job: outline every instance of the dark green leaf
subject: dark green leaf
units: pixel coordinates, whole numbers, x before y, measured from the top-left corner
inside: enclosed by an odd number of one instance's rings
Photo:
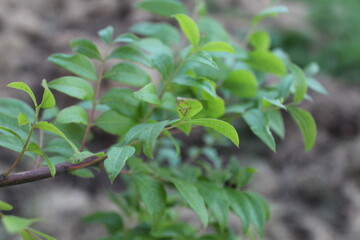
[[[151,217],[151,221],[155,227],[160,224],[166,208],[166,192],[164,187],[161,182],[156,180],[149,176],[145,175],[134,174],[133,179],[144,203],[147,211]]]
[[[134,96],[138,99],[142,101],[157,105],[158,105],[161,103],[159,98],[157,94],[157,90],[155,86],[151,83],[149,83],[139,90],[135,92],[134,91]]]
[[[135,7],[140,8],[151,13],[162,16],[167,17],[169,17],[175,14],[180,13],[185,13],[187,12],[185,8],[181,2],[174,0],[145,0],[135,5]]]
[[[132,86],[138,87],[142,87],[143,86],[150,82],[150,78],[146,72],[140,68],[133,64],[124,62],[114,65],[104,76],[104,78],[109,79]]]
[[[296,103],[301,102],[304,98],[307,92],[307,83],[305,75],[303,71],[299,67],[294,64],[290,64],[289,67],[292,73],[294,81],[294,86],[295,90],[293,102]]]
[[[125,146],[123,147],[115,147],[111,148],[109,152],[107,153],[108,157],[104,162],[104,166],[107,174],[112,184],[123,168],[126,162],[135,152],[135,148],[131,146]]]
[[[75,77],[62,77],[49,82],[49,87],[56,90],[66,94],[72,97],[82,100],[92,100],[94,97],[94,91],[92,86],[85,80],[81,78]]]
[[[107,231],[111,234],[115,234],[117,232],[122,230],[124,226],[123,220],[119,214],[115,212],[96,212],[83,218],[82,219],[83,222],[91,224],[102,224],[106,227]]]
[[[101,56],[99,51],[95,44],[91,41],[87,39],[75,39],[70,42],[70,46],[73,51],[77,53],[81,54],[87,57],[99,60],[101,60]]]
[[[126,133],[128,129],[129,129],[135,124],[134,120],[128,117],[118,113],[112,110],[108,110],[110,111],[106,111],[99,116],[96,120],[94,124],[95,126],[99,127],[105,131],[112,134],[117,135],[122,135]]]
[[[76,106],[72,106],[62,110],[57,114],[56,119],[56,123],[62,124],[73,123],[77,123],[85,125],[89,124],[88,123],[88,116],[86,112],[82,107]]]
[[[96,81],[97,79],[96,72],[93,63],[89,60],[85,56],[77,54],[73,55],[63,54],[54,54],[49,57],[48,60],[58,66],[65,69],[74,74],[86,79]]]
[[[24,113],[28,118],[30,122],[33,122],[34,120],[35,113],[33,108],[32,108],[26,103],[17,99],[7,98],[3,98],[1,99],[0,100],[0,115],[5,115],[12,118],[16,120],[16,118],[20,112]]]
[[[305,147],[305,151],[309,151],[314,146],[316,138],[317,131],[315,122],[311,114],[308,112],[302,109],[294,107],[289,107],[288,110],[290,114],[297,124],[300,129],[301,132],[303,137]]]
[[[192,55],[191,56],[188,61],[190,62],[188,63],[193,65],[192,61],[193,62],[198,63],[204,65],[209,66],[217,70],[219,70],[219,68],[217,64],[213,59],[212,55],[207,52],[201,51],[202,52],[198,52]]]
[[[70,172],[71,174],[82,178],[94,178],[94,173],[90,170],[86,168],[83,168],[73,171]]]
[[[266,112],[266,115],[269,119],[269,125],[272,130],[282,139],[284,139],[285,135],[285,130],[284,123],[280,110],[272,110],[274,111],[270,111]]]
[[[175,83],[184,86],[195,87],[200,89],[206,92],[213,97],[217,97],[216,93],[215,88],[208,80],[199,78],[200,79],[196,79],[189,76],[181,76],[176,78],[172,81]]]
[[[130,33],[125,33],[123,34],[122,34],[118,36],[114,39],[114,43],[130,43],[136,41],[140,40],[139,39],[138,37]]]
[[[204,198],[199,194],[198,190],[195,186],[194,184],[178,179],[172,179],[172,181],[176,188],[185,200],[190,206],[198,215],[200,217],[201,221],[204,226],[207,226],[208,222],[208,214],[205,205]]]
[[[119,59],[126,60],[143,64],[145,66],[150,68],[152,67],[152,63],[148,56],[141,50],[137,48],[130,46],[121,46],[113,51],[108,57],[108,59]]]
[[[252,109],[254,110],[247,111],[243,116],[245,120],[245,121],[249,126],[253,133],[261,139],[269,148],[275,152],[276,150],[276,146],[274,138],[271,132],[270,131],[269,125],[269,121],[266,117],[261,111],[257,109]]]

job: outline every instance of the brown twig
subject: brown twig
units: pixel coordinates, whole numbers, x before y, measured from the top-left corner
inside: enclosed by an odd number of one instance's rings
[[[44,167],[26,171],[17,173],[13,173],[6,176],[0,175],[0,188],[32,182],[52,177],[50,171],[48,167]],[[56,176],[76,170],[87,167],[94,164],[98,163],[106,159],[107,157],[106,155],[99,157],[91,157],[78,164],[73,164],[69,162],[61,163],[56,165]]]

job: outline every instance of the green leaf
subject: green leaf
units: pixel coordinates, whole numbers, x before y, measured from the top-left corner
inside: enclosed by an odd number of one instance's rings
[[[122,34],[116,37],[113,42],[116,43],[129,43],[134,42],[139,40],[139,38],[133,34],[129,33],[125,33],[123,34]]]
[[[108,110],[110,111],[106,111],[99,116],[96,120],[94,124],[95,126],[99,127],[105,131],[114,135],[122,135],[126,133],[134,124],[135,126],[135,121],[132,119],[128,117],[118,113],[112,110]]]
[[[266,115],[269,119],[269,125],[272,130],[282,139],[284,139],[285,135],[285,130],[284,123],[280,110],[275,110],[273,111],[269,111],[265,113]]]
[[[9,204],[3,201],[0,201],[0,211],[9,211],[13,209],[13,207]]]
[[[126,60],[143,64],[145,66],[150,68],[152,67],[152,63],[148,56],[141,50],[132,46],[122,46],[117,48],[113,51],[111,53],[108,57],[108,59],[119,59]]]
[[[237,70],[230,73],[230,74],[224,82],[223,87],[227,89],[233,94],[239,97],[244,98],[252,98],[256,97],[257,93],[258,85],[256,78],[252,73],[246,70]]]
[[[19,126],[23,126],[27,124],[30,124],[29,120],[26,115],[21,112],[19,113],[17,119],[18,117],[18,124]]]
[[[184,6],[181,2],[174,0],[146,0],[136,4],[135,7],[140,8],[151,13],[162,16],[167,17],[169,17],[175,14],[179,13],[183,13],[185,14],[187,12]]]
[[[200,31],[206,40],[206,42],[211,41],[222,41],[229,42],[231,39],[230,35],[227,32],[224,28],[218,21],[208,17],[202,17],[197,21]]]
[[[15,216],[10,215],[6,215],[1,218],[1,219],[6,231],[11,234],[14,234],[19,232],[27,227],[33,223],[38,222],[41,220],[39,219],[28,219],[22,218]]]
[[[227,226],[228,220],[229,204],[229,200],[227,195],[223,188],[221,188],[214,183],[202,181],[197,184],[198,189],[200,193],[204,199],[206,204],[210,210],[211,210],[220,226],[221,230],[224,230]]]
[[[290,114],[297,124],[300,129],[303,139],[305,147],[305,151],[308,152],[314,146],[316,138],[317,130],[315,122],[311,114],[308,112],[302,109],[294,107],[288,107],[288,110]]]
[[[180,85],[185,86],[193,87],[198,88],[206,92],[213,97],[217,97],[217,96],[215,88],[208,80],[200,78],[196,79],[189,76],[179,76],[174,79],[173,82]]]
[[[271,52],[262,50],[256,50],[251,52],[250,51],[249,58],[247,61],[254,69],[261,71],[265,73],[272,73],[279,76],[284,76],[286,73],[286,68],[282,60]]]
[[[49,159],[46,154],[42,151],[38,145],[34,143],[30,143],[27,149],[27,151],[30,151],[35,153],[43,157],[50,171],[51,176],[54,177],[56,174],[56,168],[53,162],[49,160]]]
[[[62,77],[49,82],[48,84],[50,88],[54,89],[72,97],[82,100],[92,100],[94,97],[94,91],[92,86],[85,80],[81,78],[75,77]]]
[[[82,222],[88,223],[91,224],[100,224],[104,225],[109,233],[114,234],[119,231],[123,230],[124,224],[122,219],[118,212],[96,212],[94,213],[89,215],[83,218],[82,217]]]
[[[225,114],[225,104],[224,100],[220,97],[216,97],[214,98],[210,96],[211,97],[205,98],[204,96],[204,100],[202,102],[204,107],[203,112],[202,110],[198,116],[199,117],[204,117],[202,116],[209,118],[219,118]]]
[[[198,52],[192,55],[191,56],[188,61],[190,65],[192,61],[193,62],[208,66],[209,66],[217,70],[219,70],[219,68],[217,64],[213,59],[212,55],[207,52],[201,51],[202,52]]]
[[[277,107],[285,110],[287,109],[285,105],[282,104],[282,100],[280,99],[272,99],[265,97],[263,97],[261,101],[262,103],[262,108],[264,109],[270,107],[276,106]]]
[[[110,70],[105,73],[104,78],[113,80],[128,85],[137,87],[141,87],[149,83],[150,82],[150,78],[146,72],[140,68],[133,64],[124,62],[114,65]]]
[[[20,136],[21,139],[26,139],[28,136],[29,130],[29,126],[20,126],[18,125],[18,121],[16,117],[19,114],[14,115],[15,118],[9,117],[8,115],[4,114],[0,114],[0,126],[5,129],[1,129],[12,134],[10,131],[6,130],[7,128],[8,129]],[[36,136],[34,134],[31,139],[32,140],[36,140]]]
[[[43,79],[42,84],[43,88],[44,86],[44,91],[42,99],[42,102],[40,103],[40,107],[44,109],[49,109],[55,107],[56,103],[55,97],[54,96],[50,90],[45,79],[44,81]]]
[[[56,240],[56,238],[54,238],[44,233],[31,228],[27,228],[27,231],[31,232],[42,237],[46,240]]]
[[[5,115],[12,118],[16,120],[17,115],[21,112],[25,114],[28,118],[30,122],[34,122],[35,113],[33,108],[31,107],[26,103],[20,100],[11,98],[1,98],[0,101],[0,115]]]
[[[60,67],[65,69],[74,74],[85,79],[96,81],[97,79],[95,68],[92,62],[86,57],[82,55],[77,54],[73,55],[63,54],[53,54],[48,58],[48,62],[49,61]]]
[[[0,132],[0,146],[11,150],[17,152],[21,152],[23,145],[24,144],[22,140],[15,135],[9,135],[1,134]],[[3,127],[0,127],[0,129],[3,129]]]
[[[114,30],[112,26],[109,26],[99,31],[98,32],[99,37],[101,38],[104,43],[109,44],[112,42],[113,38],[113,36]]]
[[[228,52],[234,54],[235,54],[235,51],[233,47],[227,43],[226,42],[218,41],[212,41],[214,42],[209,42],[200,47],[200,51],[215,52]]]
[[[195,186],[194,184],[178,179],[173,179],[170,181],[172,181],[176,188],[185,200],[190,206],[198,215],[199,216],[201,221],[204,226],[207,226],[208,222],[208,214],[205,205],[204,198],[199,194],[198,190]]]
[[[153,158],[153,149],[157,138],[160,134],[165,126],[168,124],[168,120],[163,121],[155,123],[149,123],[139,124],[133,127],[129,130],[125,136],[125,140],[126,144],[130,144],[136,139],[142,142],[143,142],[143,146],[145,155],[151,158]]]
[[[195,99],[185,98],[180,98],[178,101],[176,108],[176,109],[181,121],[185,120],[189,120],[203,109],[201,102]]]
[[[166,209],[166,192],[164,187],[161,182],[156,180],[151,177],[146,175],[134,174],[133,179],[144,203],[145,207],[151,218],[151,221],[155,227],[160,224]]]
[[[139,113],[139,108],[140,100],[139,100],[135,97],[133,93],[134,92],[132,89],[122,88],[111,88],[100,100],[100,104],[105,104],[117,112],[132,118],[135,120]]]
[[[77,123],[85,125],[89,124],[88,123],[88,117],[87,113],[82,107],[78,106],[71,106],[60,111],[56,116],[56,123],[62,124],[73,123]]]
[[[326,95],[327,93],[327,91],[322,84],[315,79],[311,77],[307,77],[306,80],[307,78],[307,84],[309,88],[321,94]]]
[[[296,103],[297,103],[301,102],[304,98],[307,92],[307,81],[304,72],[299,67],[294,64],[290,64],[289,67],[289,68],[292,73],[294,81],[294,86],[295,90],[293,102]]]
[[[104,162],[104,166],[107,174],[112,184],[123,168],[126,162],[130,157],[134,155],[135,151],[135,148],[131,146],[124,146],[122,147],[115,147],[111,148],[109,152],[107,153],[108,157]]]
[[[270,37],[269,36],[267,32],[263,31],[256,31],[258,32],[254,32],[250,37],[249,42],[256,50],[263,50],[265,51],[269,50],[271,43]]]
[[[30,87],[25,83],[23,82],[13,82],[9,84],[8,83],[7,87],[18,89],[26,92],[31,98],[33,102],[35,107],[37,106],[37,102],[34,94]]]
[[[247,111],[243,116],[243,117],[245,121],[249,126],[253,133],[261,139],[271,150],[275,152],[276,150],[276,146],[274,138],[271,132],[270,131],[269,125],[269,121],[266,117],[261,111],[257,109],[252,109],[254,110]]]
[[[252,24],[251,22],[252,27],[254,27],[264,18],[270,16],[276,16],[280,13],[283,13],[288,12],[288,8],[285,6],[274,6],[263,10],[256,15],[252,20]]]
[[[99,60],[101,60],[101,56],[99,51],[95,44],[91,41],[87,39],[75,39],[70,42],[70,46],[73,51],[77,53],[81,54],[87,57]]]
[[[197,47],[200,41],[200,36],[198,27],[194,21],[189,17],[183,14],[175,14],[177,15],[173,15],[173,16],[178,22],[183,32],[187,38],[194,48]]]
[[[131,32],[148,37],[152,37],[160,39],[165,44],[170,46],[179,43],[180,37],[179,33],[177,29],[171,25],[167,23],[160,23],[144,22],[140,22],[140,23],[133,25],[130,29]]]
[[[234,127],[230,124],[224,121],[216,119],[206,118],[200,118],[198,119],[194,119],[186,121],[184,122],[187,123],[203,126],[205,127],[209,127],[220,133],[229,139],[237,146],[239,146],[239,138],[237,133]]]
[[[93,172],[90,170],[86,168],[83,168],[73,171],[70,172],[71,174],[82,178],[93,178],[95,177]]]
[[[134,91],[134,96],[140,100],[146,102],[153,104],[158,105],[161,103],[159,98],[157,94],[157,90],[155,86],[151,83],[149,83],[139,90],[135,92]]]
[[[68,142],[68,143],[72,148],[75,151],[73,152],[78,152],[78,150],[76,146],[67,138],[63,132],[62,132],[56,127],[52,124],[44,121],[41,121],[37,123],[36,127],[40,129],[54,133],[58,135]]]
[[[88,158],[95,156],[95,154],[91,152],[87,151],[84,151],[80,152],[76,152],[67,160],[70,162],[74,164],[80,163],[81,162]]]

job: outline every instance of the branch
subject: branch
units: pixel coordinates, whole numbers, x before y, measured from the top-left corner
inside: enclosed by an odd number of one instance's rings
[[[6,176],[0,175],[0,188],[32,182],[52,177],[50,171],[48,167],[44,167],[40,168],[27,171],[17,173],[13,173]],[[106,155],[99,157],[91,157],[78,164],[73,164],[69,162],[61,163],[56,165],[56,176],[83,168],[90,166],[94,164],[103,161],[108,157]]]

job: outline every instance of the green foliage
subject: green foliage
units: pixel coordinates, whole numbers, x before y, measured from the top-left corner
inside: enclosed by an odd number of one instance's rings
[[[258,194],[247,189],[256,170],[240,166],[237,159],[233,158],[229,163],[217,152],[216,146],[233,147],[232,143],[239,147],[239,135],[231,123],[239,124],[242,117],[253,133],[272,150],[277,150],[273,132],[284,139],[285,133],[282,112],[291,116],[299,127],[302,134],[306,152],[315,144],[316,128],[312,115],[298,106],[307,96],[308,87],[324,94],[323,87],[311,77],[317,70],[314,65],[304,70],[292,63],[290,59],[277,51],[272,51],[270,37],[265,31],[252,31],[263,18],[287,11],[285,7],[279,6],[262,11],[252,21],[252,30],[239,46],[218,22],[206,15],[205,6],[201,5],[196,21],[187,15],[187,10],[180,1],[146,0],[137,4],[137,8],[166,17],[173,17],[188,42],[185,46],[180,45],[180,34],[178,29],[167,23],[138,23],[129,29],[132,33],[126,33],[116,36],[114,29],[110,26],[99,31],[98,35],[108,50],[104,53],[99,51],[100,47],[88,39],[74,39],[69,45],[74,54],[55,54],[49,57],[49,61],[75,75],[60,77],[49,82],[43,81],[44,92],[40,104],[28,85],[20,82],[10,83],[9,87],[25,91],[34,102],[33,108],[21,101],[13,99],[0,99],[0,146],[20,153],[14,164],[2,176],[7,177],[15,168],[23,156],[37,157],[39,162],[49,168],[51,176],[55,176],[57,164],[67,161],[74,164],[69,172],[80,177],[94,177],[93,172],[84,168],[105,158],[104,169],[111,183],[119,178],[126,184],[126,188],[118,198],[113,193],[110,197],[119,208],[119,212],[99,212],[84,218],[85,222],[105,225],[109,236],[102,239],[235,239],[239,236],[263,236],[265,224],[269,217],[269,208],[265,200]],[[29,227],[36,219],[25,219],[1,213],[2,222],[9,233],[18,233],[24,239],[54,239]],[[91,136],[93,126],[117,138],[116,144],[99,146],[107,153],[94,153],[85,147]],[[199,127],[205,128],[204,147],[191,146],[185,155],[176,136],[180,131],[188,135]],[[82,101],[59,110],[50,88]],[[192,209],[208,233],[181,220],[181,211],[186,208]],[[238,232],[228,226],[228,216],[231,211],[241,219],[242,231]],[[120,83],[121,87],[100,91],[104,80]],[[12,209],[10,205],[0,202],[0,207],[3,211]],[[39,134],[43,134],[46,141],[39,141]],[[129,227],[127,219],[135,220]]]

